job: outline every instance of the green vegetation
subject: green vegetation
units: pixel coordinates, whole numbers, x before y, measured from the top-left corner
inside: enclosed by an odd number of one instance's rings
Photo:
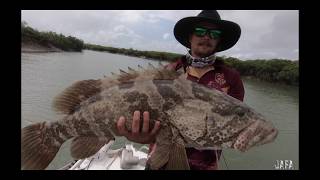
[[[172,53],[166,52],[146,51],[142,51],[131,49],[117,48],[91,44],[86,44],[81,40],[71,36],[67,37],[61,34],[57,34],[54,32],[40,32],[30,27],[24,22],[22,22],[21,27],[21,37],[22,42],[34,42],[44,46],[50,47],[52,45],[65,51],[80,51],[84,49],[99,51],[105,51],[111,53],[122,54],[135,57],[152,59],[173,62],[183,55],[181,54]],[[278,82],[287,84],[292,85],[299,85],[299,61],[293,61],[282,59],[260,60],[262,59],[254,60],[249,60],[243,61],[236,58],[223,56],[218,58],[224,61],[226,65],[234,68],[240,72],[241,76],[251,76],[263,80],[273,82]]]
[[[263,80],[271,82],[279,82],[291,85],[299,85],[299,61],[293,61],[281,59],[261,60],[250,60],[242,61],[238,59],[230,57],[227,58],[223,57],[222,59],[224,60],[225,64],[238,70],[242,76],[252,76],[257,78]]]
[[[234,68],[239,71],[242,76],[252,76],[259,79],[271,82],[278,82],[287,84],[292,85],[299,85],[299,62],[281,59],[261,60],[249,60],[243,61],[236,58],[230,57],[225,57],[223,56],[218,58],[224,61],[227,66]],[[85,49],[93,50],[98,51],[103,51],[131,56],[161,60],[172,62],[177,60],[183,54],[178,54],[165,52],[147,51],[140,51],[132,49],[117,48],[101,46],[102,45],[85,44]]]
[[[174,61],[179,57],[181,57],[181,54],[172,53],[166,52],[146,51],[142,51],[131,49],[133,48],[128,49],[120,48],[109,47],[98,45],[89,44],[85,44],[85,49],[93,50],[98,51],[104,51],[112,53],[128,55],[129,56],[133,56],[142,58],[146,58],[159,60],[168,61]]]
[[[39,44],[46,47],[54,46],[55,47],[65,51],[82,51],[82,50],[84,46],[84,42],[81,40],[74,37],[70,36],[67,37],[61,34],[58,34],[54,32],[48,31],[50,32],[39,32],[39,31],[28,26],[26,22],[22,22],[21,25],[21,41],[24,42],[31,42]]]

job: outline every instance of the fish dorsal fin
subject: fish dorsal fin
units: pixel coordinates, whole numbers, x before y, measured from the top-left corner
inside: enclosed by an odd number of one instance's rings
[[[137,71],[132,68],[128,66],[128,70],[132,73],[137,73]]]
[[[124,75],[130,74],[125,71],[121,69],[119,69],[120,73]]]
[[[66,89],[54,99],[53,104],[52,106],[55,111],[60,112],[64,114],[69,114],[73,112],[80,104],[82,102],[86,100],[92,96],[100,92],[101,90],[101,81],[99,80],[83,80],[75,83]]]
[[[149,62],[148,65],[151,69],[157,69],[154,65]]]
[[[142,70],[138,72],[139,76],[143,76],[146,77],[141,79],[143,79],[148,78],[156,80],[172,80],[178,78],[181,74],[181,73],[176,71],[172,69],[165,68],[165,66],[163,66],[155,67],[153,64],[149,63],[148,64],[147,68],[145,68],[140,65],[137,66]]]
[[[158,64],[159,67],[164,68],[166,67],[159,61]]]
[[[146,70],[140,65],[138,65],[138,69],[139,68],[142,70]]]
[[[158,69],[153,71],[155,71],[153,78],[156,80],[173,80],[178,78],[181,74],[178,72],[174,70],[163,68],[159,67],[161,68],[156,68]]]
[[[127,68],[130,70],[130,73],[127,72],[121,69],[118,70],[120,70],[120,74],[118,75],[117,79],[120,83],[132,81],[134,79],[139,75],[139,72],[136,71],[131,68],[129,69],[129,67]]]
[[[111,140],[113,139],[113,137],[101,138],[94,136],[90,137],[80,136],[81,137],[76,137],[76,138],[72,140],[71,147],[71,156],[76,159],[83,159],[91,156],[95,154],[106,144]]]

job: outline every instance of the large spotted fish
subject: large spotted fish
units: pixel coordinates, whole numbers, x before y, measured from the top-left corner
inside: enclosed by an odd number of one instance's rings
[[[85,80],[77,82],[65,90],[55,98],[53,105],[54,109],[65,115],[56,122],[43,122],[30,125],[22,129],[22,169],[45,169],[56,155],[62,144],[69,139],[73,138],[71,146],[71,155],[77,159],[85,158],[93,155],[104,145],[118,134],[115,122],[123,115],[127,120],[126,127],[130,132],[132,115],[135,110],[150,111],[150,127],[153,127],[155,120],[161,120],[161,128],[156,139],[157,148],[148,160],[151,169],[158,169],[162,167],[169,169],[189,169],[185,150],[187,146],[198,148],[210,148],[214,149],[231,148],[242,151],[246,151],[252,147],[271,142],[276,138],[278,132],[274,127],[271,122],[242,102],[217,90],[210,89],[200,84],[187,80],[185,74],[161,67],[151,67],[140,71],[136,71],[130,68],[128,72],[121,71],[121,74],[96,80]]]

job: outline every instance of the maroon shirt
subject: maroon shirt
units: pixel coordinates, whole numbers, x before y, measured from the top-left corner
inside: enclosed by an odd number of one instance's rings
[[[231,96],[240,100],[243,101],[244,95],[244,90],[243,83],[240,77],[240,74],[235,70],[224,65],[223,61],[217,59],[213,65],[215,70],[211,70],[204,74],[200,79],[196,77],[192,76],[188,74],[187,79],[197,82],[206,86],[213,89],[214,88],[226,93]],[[217,155],[219,160],[221,154],[221,150],[198,150],[194,148],[186,148],[186,151],[190,168],[194,170],[213,170],[217,169],[217,159],[216,157]],[[187,65],[186,61],[185,56],[183,56],[174,63],[168,64],[167,68],[178,70],[181,68],[184,68],[185,73]],[[151,143],[150,150],[153,146]]]

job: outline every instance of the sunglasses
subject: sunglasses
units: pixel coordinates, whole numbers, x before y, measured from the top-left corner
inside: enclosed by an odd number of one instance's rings
[[[222,32],[219,30],[208,29],[200,27],[196,27],[194,30],[194,34],[197,36],[202,37],[206,35],[207,34],[209,34],[209,37],[213,39],[218,39],[221,35]]]

